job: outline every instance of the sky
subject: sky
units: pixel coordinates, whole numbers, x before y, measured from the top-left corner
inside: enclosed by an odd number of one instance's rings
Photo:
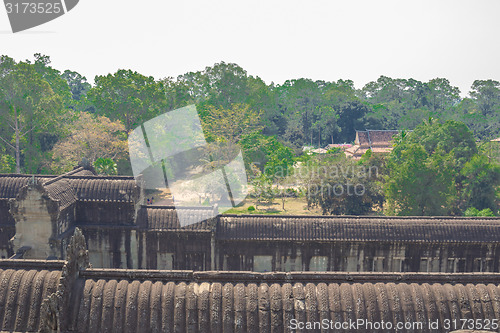
[[[66,69],[77,71],[93,83],[94,76],[113,73],[120,69],[131,69],[156,78],[173,77],[191,71],[197,71],[221,61],[235,63],[242,67],[251,75],[260,77],[267,83],[282,84],[286,79],[309,78],[315,80],[335,81],[339,79],[352,79],[358,89],[382,75],[397,78],[413,78],[424,82],[437,77],[448,78],[452,85],[458,86],[465,97],[475,79],[492,79],[500,81],[500,0],[465,1],[461,0],[397,0],[309,1],[281,0],[253,1],[233,0],[225,1],[189,0],[176,1],[164,0],[81,0],[76,7],[65,15],[45,24],[13,35],[5,9],[0,7],[0,54],[5,54],[17,60],[33,59],[34,52],[50,55],[52,66],[62,71]]]

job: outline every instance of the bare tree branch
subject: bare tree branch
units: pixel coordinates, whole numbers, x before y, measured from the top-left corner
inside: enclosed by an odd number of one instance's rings
[[[17,149],[15,147],[3,138],[0,136],[0,139],[4,142],[10,147],[13,149]]]
[[[32,128],[20,135],[20,137],[23,137],[28,133],[36,128],[36,126],[33,126]]]

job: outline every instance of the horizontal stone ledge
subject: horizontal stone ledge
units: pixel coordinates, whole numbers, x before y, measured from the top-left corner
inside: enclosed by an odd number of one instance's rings
[[[66,263],[66,261],[62,260],[44,260],[22,259],[0,259],[0,269],[8,268],[23,269],[36,269],[41,270],[45,269],[50,270],[61,270]]]
[[[384,273],[362,272],[268,272],[264,273],[241,271],[201,271],[179,270],[103,269],[91,268],[80,273],[80,277],[92,279],[108,279],[145,280],[197,282],[214,282],[249,283],[253,282],[264,283],[288,283],[292,282],[319,283],[413,283],[443,283],[500,284],[500,273]]]

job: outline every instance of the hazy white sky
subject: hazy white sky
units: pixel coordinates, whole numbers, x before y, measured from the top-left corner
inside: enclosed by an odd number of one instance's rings
[[[12,34],[5,9],[0,7],[0,54],[6,54],[18,60],[23,60],[38,52],[50,55],[53,66],[60,70],[70,69],[79,72],[92,81],[95,75],[111,74],[122,67],[159,78],[200,70],[221,61],[238,63],[251,75],[259,76],[267,82],[283,83],[287,79],[304,77],[323,80],[352,79],[358,88],[382,75],[403,78],[413,78],[424,81],[437,77],[446,77],[465,94],[475,79],[500,79],[500,0],[372,1],[294,1],[252,1],[232,0],[228,1],[184,0],[180,1],[156,0],[80,0],[79,4],[63,17],[25,32]]]

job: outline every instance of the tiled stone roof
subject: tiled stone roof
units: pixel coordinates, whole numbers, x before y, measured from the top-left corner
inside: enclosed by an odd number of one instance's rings
[[[359,319],[375,322],[390,322],[394,327],[399,322],[420,322],[424,325],[413,332],[435,332],[427,324],[434,321],[470,319],[482,321],[500,317],[500,273],[377,273],[315,272],[271,273],[208,271],[204,272],[182,271],[105,269],[93,269],[88,267],[88,253],[81,233],[78,229],[68,245],[68,262],[53,261],[0,260],[0,331],[113,332],[291,332],[292,319],[302,322],[324,322],[332,323],[355,322]],[[362,327],[353,331],[370,332],[374,330]],[[349,330],[331,329],[336,332],[345,332]]]
[[[178,229],[189,230],[210,230],[210,224],[208,220],[213,214],[213,207],[177,207],[177,209],[172,206],[142,206],[138,213],[137,224],[139,227],[151,230],[174,230]],[[187,219],[191,216],[196,221],[200,221],[202,222],[192,224],[182,227],[180,225],[177,212],[182,210],[183,217]]]
[[[21,188],[27,184],[30,177],[24,175],[20,175],[0,174],[0,198],[4,198],[6,199],[11,198],[15,198],[19,192],[20,188]]]
[[[74,204],[77,200],[74,190],[69,181],[65,179],[61,179],[56,182],[54,182],[44,186],[45,189],[50,198],[51,199],[59,203],[59,208],[61,211]]]
[[[25,186],[34,178],[36,183],[51,187],[49,190],[58,195],[65,191],[70,186],[75,193],[77,199],[83,201],[109,201],[130,202],[137,198],[139,194],[138,185],[133,177],[116,176],[106,177],[93,175],[91,171],[80,168],[59,176],[43,175],[28,175],[6,174],[0,174],[0,199],[16,198],[21,188]]]
[[[378,322],[391,322],[395,326],[397,322],[425,322],[426,326],[417,332],[430,332],[426,323],[444,318],[455,319],[467,318],[483,320],[500,316],[500,289],[498,285],[498,274],[457,275],[427,274],[359,274],[337,273],[303,274],[205,272],[201,273],[146,271],[89,270],[82,274],[83,280],[72,291],[78,294],[71,310],[70,328],[78,332],[110,331],[115,332],[161,332],[165,331],[222,332],[288,332],[292,320],[318,322],[325,320],[336,322],[347,322],[362,319]]]
[[[392,143],[394,135],[398,134],[400,132],[396,130],[367,130],[365,131],[356,131],[356,135],[355,144],[345,150],[345,154],[352,157],[356,158],[360,158],[369,148],[375,153],[389,153],[392,149]]]
[[[135,180],[133,177],[110,177],[88,176],[70,176],[68,179],[75,191],[78,200],[83,201],[103,201],[134,202],[139,197],[139,190]]]
[[[394,135],[400,134],[398,130],[368,130],[367,132],[372,146],[379,146],[390,147],[392,143]]]
[[[389,242],[393,241],[442,242],[497,242],[500,237],[500,218],[465,218],[443,217],[386,217],[364,216],[274,216],[252,215],[221,215],[217,230],[217,238],[223,240],[263,240],[326,241],[338,240],[353,241],[382,241]]]
[[[50,261],[32,261],[28,262],[7,260],[5,261],[0,261],[0,331],[35,332],[39,330],[40,324],[40,310],[43,299],[56,290],[61,276],[61,272],[64,262]]]

